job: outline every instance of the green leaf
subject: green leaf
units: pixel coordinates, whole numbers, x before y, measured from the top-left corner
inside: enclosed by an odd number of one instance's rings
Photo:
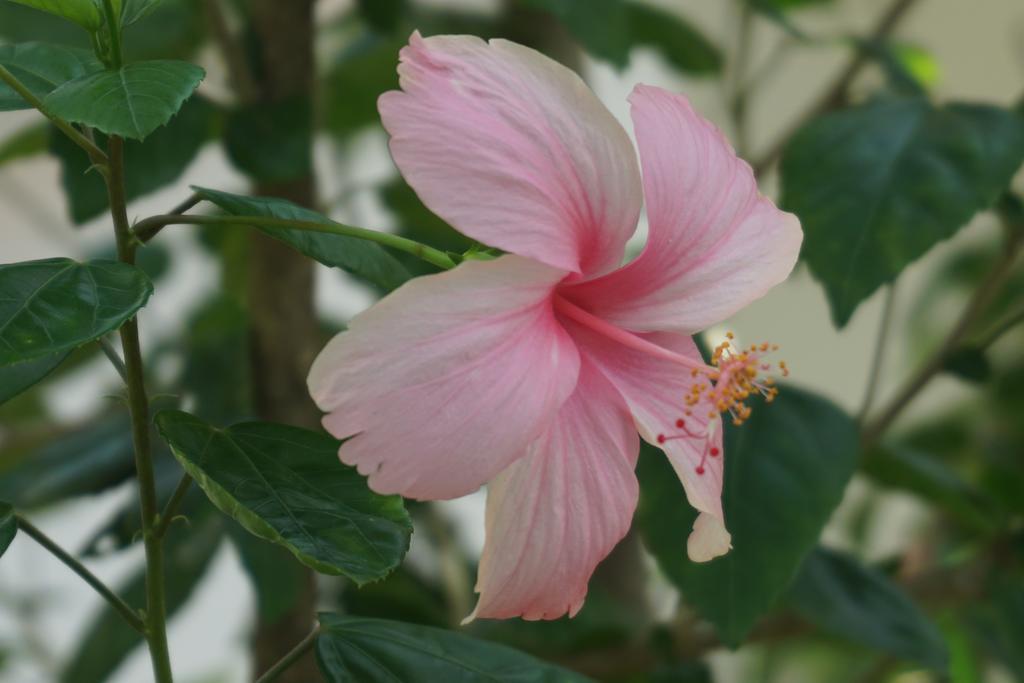
[[[184,468],[204,490],[213,503],[255,535],[286,547],[303,563],[322,573],[346,576],[359,584],[379,579],[397,567],[408,548],[412,527],[400,497],[373,494],[357,471],[340,463],[337,456],[339,442],[326,435],[289,426],[264,422],[241,423],[225,429],[216,428],[191,415],[177,411],[163,411],[155,418],[158,430]]]
[[[305,98],[294,98],[275,103],[261,103],[241,108],[231,113],[227,120],[224,135],[224,143],[230,160],[251,179],[261,182],[284,182],[308,176],[312,165],[312,121],[313,117],[309,100]]]
[[[193,97],[184,104],[178,114],[165,126],[158,129],[143,142],[127,140],[124,147],[125,166],[128,171],[125,180],[125,191],[129,201],[146,195],[170,184],[182,175],[211,136],[218,114],[217,110],[203,97]],[[83,223],[107,211],[108,201],[105,184],[99,173],[95,172],[87,154],[65,136],[58,133],[51,137],[51,151],[61,160],[62,182],[74,223]],[[97,143],[105,146],[106,136],[97,133]]]
[[[44,122],[24,127],[8,137],[0,145],[0,165],[21,159],[45,153],[47,150],[50,137],[49,128]]]
[[[720,637],[731,646],[737,646],[755,623],[773,604],[793,578],[804,557],[815,545],[823,527],[839,501],[855,467],[858,450],[858,433],[854,421],[827,400],[787,385],[773,404],[756,406],[750,419],[742,427],[727,426],[725,436],[725,474],[723,504],[727,526],[732,535],[733,549],[726,555],[706,563],[692,563],[686,557],[686,540],[697,514],[686,502],[681,485],[661,451],[645,446],[637,469],[642,488],[638,519],[643,538],[661,568],[682,592],[684,599],[717,627]]]
[[[99,260],[81,263],[65,258],[43,260],[0,265],[0,367],[68,351],[118,328],[144,305],[152,292],[152,284],[141,270],[128,264]]]
[[[320,613],[321,632],[316,645],[317,660],[324,677],[331,683],[438,683],[476,683],[486,681],[497,683],[570,683],[590,680],[579,674],[547,663],[502,645],[474,639],[452,631],[385,620]]]
[[[900,589],[878,571],[866,567],[850,556],[818,547],[805,561],[787,596],[787,601],[805,618],[829,633],[925,666],[938,671],[945,671],[948,666],[948,653],[942,634]]]
[[[91,32],[97,31],[104,23],[103,17],[98,4],[93,0],[11,0],[11,1],[53,14],[78,24]]]
[[[17,534],[18,529],[18,525],[13,507],[9,504],[4,502],[0,502],[0,557],[4,554]]]
[[[357,0],[357,6],[361,16],[368,25],[375,30],[385,33],[390,33],[396,30],[408,8],[409,0]]]
[[[196,88],[205,75],[204,69],[186,62],[173,60],[156,60],[129,64],[116,71],[105,71],[69,81],[52,92],[45,98],[44,103],[53,114],[70,122],[84,124],[106,134],[141,140],[170,120]]]
[[[89,50],[37,42],[25,42],[0,46],[0,65],[6,68],[36,96],[42,99],[63,84],[102,70],[102,65]],[[4,83],[0,83],[0,112],[33,108],[20,95]]]
[[[13,454],[17,459],[12,462],[5,458],[5,468],[0,474],[0,498],[11,501],[20,508],[37,508],[71,497],[99,492],[121,483],[135,474],[129,421],[122,415],[96,418],[80,428],[60,436],[42,446],[21,454]]]
[[[308,570],[289,552],[277,544],[267,542],[249,533],[237,524],[233,524],[227,532],[239,555],[241,563],[253,586],[260,620],[266,623],[275,623],[294,607],[307,581],[306,576]]]
[[[323,92],[324,124],[335,135],[344,138],[365,127],[379,124],[379,115],[377,111],[377,99],[383,92],[398,88],[397,55],[405,41],[392,38],[384,38],[368,32],[345,50],[331,65],[325,77]]]
[[[49,375],[68,355],[71,351],[61,351],[54,354],[26,361],[0,366],[0,405],[29,388]]]
[[[628,65],[631,48],[642,46],[654,48],[672,65],[683,71],[697,74],[718,72],[721,68],[722,58],[716,47],[695,28],[678,15],[643,3],[626,0],[595,0],[586,4],[573,0],[525,0],[526,4],[549,12],[559,19],[587,51],[596,57],[607,60],[620,69]]]
[[[189,526],[172,526],[165,540],[164,548],[166,601],[168,618],[173,617],[187,601],[205,574],[215,553],[223,538],[223,520],[211,510],[202,519],[196,520]],[[143,645],[143,636],[124,623],[123,617],[105,605],[92,622],[84,626],[82,637],[58,679],[60,683],[105,682],[135,649]],[[145,571],[140,568],[117,592],[131,605],[140,606],[146,604]]]
[[[305,231],[274,228],[259,228],[265,233],[285,243],[306,255],[328,266],[339,267],[372,283],[387,291],[394,289],[410,278],[409,274],[401,264],[378,244],[352,237]],[[195,192],[230,214],[237,215],[264,216],[329,224],[334,222],[327,217],[282,199],[249,197],[193,186]]]
[[[938,458],[909,446],[885,444],[868,454],[864,461],[864,470],[875,482],[884,486],[908,491],[941,508],[976,532],[986,534],[995,530],[999,524],[997,512],[991,502],[978,490],[967,483]]]
[[[803,257],[827,292],[834,323],[840,327],[847,323],[858,304],[937,243],[953,234],[979,211],[993,205],[1024,160],[1024,119],[1008,111],[991,106],[954,104],[939,108],[922,98],[882,98],[864,105],[824,116],[805,126],[787,146],[781,164],[783,206],[800,216],[805,234]]]

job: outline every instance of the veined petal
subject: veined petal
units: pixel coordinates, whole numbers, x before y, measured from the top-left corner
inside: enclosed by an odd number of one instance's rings
[[[530,48],[499,39],[486,42],[473,36],[436,36],[424,38],[416,32],[402,51],[399,69],[401,90],[385,93],[378,102],[383,124],[391,136],[390,147],[396,165],[427,207],[463,233],[486,244],[569,271],[595,275],[620,265],[625,243],[635,229],[642,200],[640,177],[633,148],[623,128],[575,73]]]
[[[624,346],[570,320],[564,320],[563,324],[576,342],[584,363],[592,363],[620,393],[627,405],[641,437],[664,451],[683,485],[688,501],[700,512],[688,542],[688,554],[693,561],[706,561],[727,552],[731,546],[721,505],[724,459],[720,418],[709,418],[709,409],[693,410],[691,415],[685,415],[684,399],[696,380],[687,369],[668,361]],[[671,333],[637,335],[677,354],[702,362],[699,351],[690,336]],[[658,438],[659,434],[671,437],[662,442]],[[679,419],[684,419],[684,427],[676,426]]]
[[[454,498],[474,491],[524,453],[527,445],[543,433],[575,386],[580,361],[574,344],[552,314],[550,292],[564,273],[525,258],[510,255],[491,261],[467,261],[449,272],[413,279],[363,313],[329,343],[314,362],[308,379],[311,396],[326,414],[323,426],[337,438],[348,438],[338,452],[342,461],[359,468],[375,491],[422,499]]]
[[[639,257],[625,267],[602,278],[573,287],[569,296],[593,313],[620,326],[635,331],[672,331],[690,334],[721,321],[759,297],[788,276],[796,261],[803,235],[797,217],[779,210],[759,192],[750,166],[737,157],[721,131],[694,111],[685,97],[649,86],[637,86],[630,98],[641,161],[650,232],[647,245]]]
[[[476,590],[480,595],[477,607],[467,621],[477,618],[506,618],[520,616],[529,620],[558,618],[568,613],[571,617],[582,607],[590,577],[597,565],[628,531],[639,494],[634,471],[640,441],[621,396],[595,368],[584,362],[580,369],[578,386],[548,430],[530,446],[527,455],[506,469],[488,485],[485,545],[479,568]]]

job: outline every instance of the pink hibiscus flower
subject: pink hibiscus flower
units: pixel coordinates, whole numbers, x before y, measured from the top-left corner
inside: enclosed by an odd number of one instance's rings
[[[720,413],[742,422],[749,410],[742,401],[754,390],[773,397],[763,346],[741,352],[726,343],[707,366],[689,336],[730,316],[787,277],[795,262],[802,236],[798,220],[759,194],[753,174],[715,127],[695,113],[685,98],[654,87],[637,86],[630,98],[643,180],[627,133],[575,73],[533,50],[507,41],[461,36],[422,37],[416,32],[400,54],[400,90],[383,94],[378,104],[396,165],[426,205],[462,233],[508,253],[489,261],[467,261],[450,271],[412,280],[360,315],[322,351],[309,373],[310,392],[326,415],[322,424],[343,442],[339,458],[368,476],[371,489],[418,499],[451,499],[487,486],[486,539],[476,589],[480,596],[472,617],[550,619],[579,611],[593,570],[628,530],[639,493],[634,472],[640,437],[663,448],[682,482],[688,501],[700,512],[686,545],[691,560],[707,561],[731,548],[720,501],[723,465]],[[644,252],[622,268],[625,244],[634,231],[645,199],[650,229]]]

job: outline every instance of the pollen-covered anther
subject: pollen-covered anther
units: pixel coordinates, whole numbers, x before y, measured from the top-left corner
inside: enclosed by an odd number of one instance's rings
[[[710,369],[704,373],[709,382],[706,388],[692,390],[690,396],[706,400],[720,413],[729,413],[734,424],[739,425],[748,419],[752,411],[745,401],[756,392],[761,394],[769,404],[778,394],[774,379],[766,374],[776,371],[776,366],[765,360],[766,354],[778,350],[778,345],[765,342],[753,344],[742,350],[733,344],[734,336],[730,331],[725,340],[713,350]],[[785,377],[789,375],[789,370],[784,360],[777,364],[778,373]],[[696,404],[688,400],[686,405],[691,406]]]

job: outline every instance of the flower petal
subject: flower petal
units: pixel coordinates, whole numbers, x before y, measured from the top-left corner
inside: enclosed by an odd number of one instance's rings
[[[719,129],[693,111],[685,97],[649,86],[637,86],[630,98],[641,161],[650,232],[648,243],[640,256],[625,267],[598,280],[573,287],[569,296],[593,313],[624,328],[639,331],[667,330],[690,334],[716,324],[759,297],[787,277],[797,260],[802,234],[797,217],[778,210],[770,200],[760,194],[750,167],[737,156]]]
[[[570,320],[564,320],[563,324],[577,344],[584,363],[593,363],[620,393],[627,404],[641,437],[664,451],[681,481],[690,504],[700,512],[688,543],[688,554],[693,561],[706,561],[727,552],[731,546],[721,505],[721,496],[724,468],[721,422],[719,418],[709,419],[708,409],[694,410],[692,415],[685,416],[683,400],[695,380],[687,369],[671,362],[624,346]],[[690,337],[673,333],[638,334],[643,339],[703,363],[699,351]],[[658,435],[679,436],[685,431],[676,426],[676,420],[684,418],[685,429],[696,435],[709,434],[708,438],[674,438],[659,444]],[[717,449],[717,455],[710,455],[712,448]]]
[[[530,448],[526,456],[506,469],[488,487],[485,542],[476,588],[480,595],[476,610],[467,618],[496,618],[555,619],[568,613],[572,617],[583,604],[590,577],[597,565],[628,531],[639,492],[634,470],[640,444],[625,405],[618,393],[596,369],[583,363],[576,392],[564,404],[554,424]]]
[[[423,499],[453,498],[472,492],[523,454],[528,444],[543,433],[575,386],[580,361],[575,346],[551,313],[550,291],[564,273],[524,258],[510,255],[491,261],[469,261],[445,273],[414,279],[364,312],[326,346],[314,363],[308,379],[311,395],[326,415],[322,423],[337,438],[348,438],[339,451],[341,461],[359,468],[375,491]]]
[[[427,207],[463,233],[486,244],[569,271],[595,275],[620,265],[625,243],[635,229],[642,200],[640,177],[633,148],[623,128],[575,73],[530,48],[496,38],[488,43],[473,36],[437,36],[422,38],[417,31],[400,53],[400,91],[386,92],[378,101],[383,124],[391,136],[390,147],[396,165]]]

